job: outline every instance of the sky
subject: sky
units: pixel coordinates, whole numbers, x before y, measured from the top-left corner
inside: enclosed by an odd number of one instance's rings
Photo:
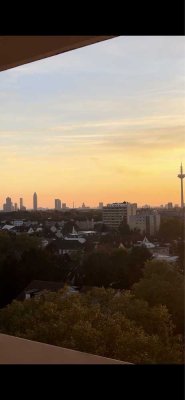
[[[33,193],[37,191],[39,207],[54,208],[54,199],[59,198],[69,206],[81,206],[82,202],[89,206],[97,206],[99,202],[105,203],[127,201],[142,205],[146,204],[155,205],[165,204],[171,202],[180,204],[180,181],[177,177],[181,162],[185,164],[185,38],[181,36],[122,36],[79,49],[5,71],[0,73],[0,165],[1,171],[0,204],[1,209],[7,196],[11,197],[13,202],[19,202],[19,198],[23,197],[24,203],[28,208],[32,207]]]

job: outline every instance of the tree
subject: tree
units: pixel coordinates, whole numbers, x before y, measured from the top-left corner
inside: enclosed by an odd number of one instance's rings
[[[58,257],[54,254],[48,252],[47,250],[40,247],[40,243],[37,238],[31,238],[27,236],[21,235],[11,239],[8,234],[2,234],[0,237],[0,307],[2,307],[9,303],[33,280],[69,281],[68,280],[69,273],[74,269],[74,262],[69,259]]]
[[[107,253],[96,251],[98,252],[93,252],[86,256],[83,263],[79,269],[80,276],[83,278],[83,284],[89,286],[108,286],[113,280],[113,272],[111,268],[111,264],[109,256]]]
[[[180,268],[181,272],[185,273],[184,272],[185,266],[185,244],[183,240],[182,240],[177,243],[177,250],[176,254],[178,255],[178,264]]]
[[[114,250],[113,250],[110,256],[111,267],[112,271],[112,277],[113,281],[111,283],[111,287],[115,288],[126,289],[129,287],[129,266],[128,268],[129,258],[128,253],[126,249],[122,248]]]
[[[100,233],[105,232],[109,232],[110,230],[110,229],[107,225],[102,222],[100,225],[100,223],[96,224],[95,222],[94,228],[96,231],[96,232]]]
[[[126,235],[130,234],[130,230],[129,225],[125,223],[121,223],[119,227],[119,231],[123,236]]]
[[[184,334],[184,278],[182,274],[173,266],[164,261],[159,261],[153,260],[148,262],[147,262],[144,270],[143,277],[139,282],[133,285],[133,292],[137,297],[145,300],[152,306],[161,304],[166,306],[172,316],[174,322],[176,327],[176,332]]]
[[[92,286],[102,286],[106,287],[110,286],[116,288],[125,289],[129,289],[135,282],[139,280],[142,275],[143,268],[146,261],[151,258],[151,253],[144,247],[140,248],[136,247],[130,250],[129,252],[125,249],[112,249],[104,251],[99,251],[93,252],[87,255],[78,271],[81,278],[81,283],[85,285]]]
[[[172,240],[176,240],[178,238],[183,238],[184,234],[183,220],[178,218],[171,218],[167,219],[162,217],[160,227],[158,234],[159,239],[164,241],[167,242]]]
[[[128,267],[129,267],[128,272],[128,286],[129,288],[142,277],[143,273],[143,269],[146,261],[151,259],[152,257],[151,253],[146,247],[142,246],[140,247],[132,247],[132,248],[129,254]]]
[[[18,260],[25,250],[35,249],[40,246],[40,242],[38,238],[36,237],[30,237],[24,234],[20,235],[15,235],[11,237],[8,233],[2,232],[0,234],[0,264],[6,260],[9,256],[14,256]]]
[[[123,249],[115,249],[109,253],[103,250],[99,251],[93,252],[86,256],[82,263],[81,267],[79,269],[79,273],[82,279],[82,284],[89,286],[102,286],[106,287],[110,286],[116,288],[127,288],[128,284],[128,274],[127,267],[128,263],[127,256],[127,251]]]
[[[182,362],[182,346],[180,337],[173,335],[173,329],[167,309],[159,307],[151,310],[147,304],[142,301],[138,300],[128,292],[122,294],[111,289],[106,289],[96,288],[85,294],[69,294],[67,287],[57,293],[44,293],[39,297],[19,302],[15,301],[4,309],[0,310],[0,330],[5,333],[23,337],[29,339],[52,344],[81,351],[87,352],[134,363],[178,363]]]

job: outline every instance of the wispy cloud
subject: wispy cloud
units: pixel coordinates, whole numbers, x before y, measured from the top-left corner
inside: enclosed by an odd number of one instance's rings
[[[46,193],[51,188],[57,193],[58,187],[69,193],[92,193],[92,197],[103,192],[107,199],[112,192],[116,196],[132,192],[132,196],[147,195],[146,186],[150,187],[148,197],[156,195],[160,179],[160,170],[167,167],[170,171],[183,160],[185,147],[184,139],[185,125],[184,105],[185,81],[184,75],[185,61],[185,42],[183,37],[118,37],[118,38],[6,71],[0,74],[0,153],[1,175],[1,193],[8,191],[10,186],[14,190],[27,190],[37,185]],[[141,180],[136,194],[132,188],[135,173]],[[168,195],[171,193],[170,181]],[[151,194],[153,186],[155,193]],[[151,183],[150,173],[153,177]]]
[[[98,121],[82,122],[78,124],[71,124],[71,123],[60,125],[62,126],[55,126],[50,128],[51,131],[73,131],[77,129],[78,129],[95,128],[93,129],[104,127],[108,128],[117,127],[137,127],[137,126],[145,128],[147,125],[151,128],[156,126],[156,125],[161,127],[164,126],[170,126],[182,122],[180,121],[185,121],[185,116],[184,114],[181,114],[177,115],[161,115],[163,116],[158,115],[154,116],[129,119],[115,120]]]

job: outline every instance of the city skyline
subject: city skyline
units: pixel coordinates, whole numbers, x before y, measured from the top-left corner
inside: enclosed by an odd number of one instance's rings
[[[125,200],[106,202],[100,202],[94,206],[90,206],[89,204],[83,202],[82,204],[77,204],[73,201],[71,204],[63,203],[61,199],[54,199],[53,197],[53,206],[51,207],[45,207],[41,204],[38,208],[38,198],[37,193],[33,193],[33,203],[32,207],[26,207],[26,205],[23,205],[24,198],[19,198],[20,202],[20,204],[18,208],[18,203],[13,201],[15,200],[10,197],[11,196],[6,196],[5,200],[12,204],[13,209],[12,210],[12,211],[25,210],[33,210],[35,211],[43,209],[51,209],[60,210],[78,208],[93,208],[102,209],[104,205],[105,206],[112,204],[129,203],[131,203],[131,201],[125,201]],[[148,207],[155,208],[159,208],[163,207],[168,209],[175,208],[177,207],[182,208],[182,201],[180,205],[179,203],[168,202],[164,204],[158,204],[154,205],[150,204],[138,204],[137,202],[135,203],[137,207],[142,208],[150,208]],[[3,205],[2,210],[0,207],[0,211],[2,211],[6,202]]]
[[[120,201],[136,202],[140,205],[149,204],[156,207],[169,202],[180,204],[180,186],[176,177],[181,161],[184,165],[184,90],[185,42],[183,37],[120,37],[10,70],[0,73],[0,116],[1,126],[0,130],[1,194],[1,209],[7,195],[16,203],[22,197],[27,208],[32,208],[31,193],[37,192],[41,207],[54,208],[53,204],[54,198],[59,198],[69,206],[73,203],[80,205],[84,202],[89,206],[97,206],[101,200],[104,204]]]
[[[99,202],[97,206],[90,206],[85,204],[84,202],[80,205],[75,204],[74,199],[71,207],[65,203],[63,203],[61,199],[53,199],[54,203],[54,207],[44,207],[42,206],[38,207],[38,197],[36,192],[34,192],[33,197],[33,207],[31,208],[28,207],[28,210],[32,209],[36,211],[38,209],[52,209],[59,210],[67,208],[88,208],[92,207],[98,208],[102,208],[104,204],[115,203],[122,203],[122,201],[113,201],[105,203],[101,201],[102,202]],[[168,202],[164,205],[160,203],[160,205],[158,204],[153,205],[151,204],[138,204],[137,202],[138,207],[155,207],[159,208],[164,207],[168,208],[179,207],[184,208],[183,207],[184,203],[183,192],[183,179],[185,178],[185,174],[183,174],[183,168],[182,161],[180,167],[180,172],[181,173],[176,176],[181,180],[180,188],[180,207],[179,205],[179,203]],[[27,208],[23,205],[23,197],[19,198],[20,202],[20,207],[18,209],[23,210]],[[18,210],[17,205],[17,203],[14,203],[14,207],[12,202],[10,207],[16,208],[15,209],[16,212]],[[11,197],[6,197],[6,202],[7,200],[11,202]],[[3,204],[3,210],[4,208],[4,204]]]

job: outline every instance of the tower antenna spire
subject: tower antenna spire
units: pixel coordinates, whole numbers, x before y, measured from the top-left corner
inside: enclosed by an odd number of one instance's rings
[[[181,183],[181,206],[182,210],[184,206],[184,202],[183,187],[183,179],[185,178],[185,174],[183,174],[183,170],[182,161],[181,163],[180,170],[180,174],[178,174],[178,178],[180,179]]]

